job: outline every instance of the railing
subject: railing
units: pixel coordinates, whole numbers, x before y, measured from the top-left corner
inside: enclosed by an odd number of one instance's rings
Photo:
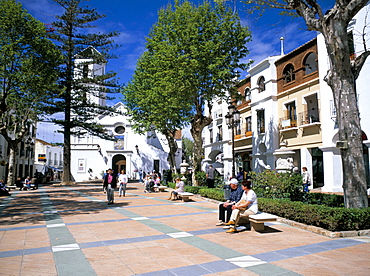
[[[290,128],[297,127],[297,116],[295,115],[291,116],[286,116],[282,118],[280,118],[280,121],[281,129],[286,129]]]
[[[243,126],[240,132],[240,134],[236,134],[234,138],[235,140],[243,138],[247,138],[252,137],[252,133],[253,134],[251,130],[249,130],[244,126]]]
[[[300,113],[299,112],[299,116],[300,122],[299,120],[300,125],[302,125],[314,123],[320,122],[319,111],[318,109],[313,109],[315,110],[310,110]]]

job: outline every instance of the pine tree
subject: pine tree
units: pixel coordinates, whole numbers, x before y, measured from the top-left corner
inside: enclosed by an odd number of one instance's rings
[[[50,33],[50,37],[56,42],[62,52],[64,59],[59,83],[62,88],[62,90],[52,109],[54,113],[60,112],[64,113],[64,119],[52,119],[53,122],[63,127],[64,141],[64,154],[63,152],[64,172],[62,182],[68,184],[71,180],[71,171],[70,167],[71,155],[71,135],[79,136],[88,133],[106,139],[113,139],[107,131],[100,125],[95,122],[96,117],[100,115],[112,115],[116,111],[111,107],[109,107],[104,104],[106,100],[110,99],[109,93],[115,93],[118,88],[117,82],[113,79],[116,74],[111,72],[99,74],[94,74],[96,70],[103,70],[108,58],[114,57],[108,52],[115,47],[113,38],[119,34],[117,32],[101,33],[97,33],[87,32],[86,29],[95,28],[91,23],[104,17],[94,9],[83,5],[84,0],[53,0],[64,9],[64,13],[60,16],[56,16],[57,21],[52,24],[54,31]],[[76,64],[76,60],[82,61]]]

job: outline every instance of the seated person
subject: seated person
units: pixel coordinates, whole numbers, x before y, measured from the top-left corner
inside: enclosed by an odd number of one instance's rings
[[[31,188],[31,180],[30,176],[27,176],[24,182],[24,189],[26,190]]]
[[[170,194],[169,198],[167,200],[177,200],[178,198],[178,193],[183,193],[184,191],[185,185],[183,181],[182,181],[180,177],[176,178],[176,187],[177,189],[171,191]],[[174,196],[173,199],[172,199],[172,195]]]
[[[257,213],[258,211],[258,204],[257,197],[255,193],[251,188],[251,181],[245,179],[242,183],[242,188],[244,191],[241,200],[234,205],[232,207],[232,212],[230,220],[226,225],[231,226],[231,228],[225,232],[229,233],[233,233],[237,232],[236,227],[238,225],[240,218],[247,219],[248,219],[249,215],[253,215]]]
[[[20,189],[18,190],[22,190],[23,189],[23,185],[22,181],[20,177],[19,176],[15,182],[16,187]]]
[[[223,225],[230,220],[230,218],[232,211],[232,206],[236,204],[241,198],[244,192],[241,186],[238,185],[238,180],[234,178],[232,178],[229,183],[231,190],[230,195],[226,202],[222,203],[219,204],[219,222],[215,226],[219,226]],[[226,212],[226,220],[225,217],[225,210]]]
[[[1,178],[0,181],[0,196],[10,196],[10,195],[7,189],[6,190],[6,186],[3,180]]]

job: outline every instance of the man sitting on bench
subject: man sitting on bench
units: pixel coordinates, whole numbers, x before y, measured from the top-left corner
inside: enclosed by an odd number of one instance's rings
[[[232,212],[230,220],[226,225],[231,226],[231,228],[225,232],[229,233],[233,233],[237,232],[236,227],[238,225],[240,218],[244,218],[248,219],[249,215],[253,215],[257,213],[258,211],[258,204],[257,197],[255,193],[251,188],[251,181],[245,179],[242,183],[242,188],[244,191],[242,197],[239,202],[232,206],[233,211]]]

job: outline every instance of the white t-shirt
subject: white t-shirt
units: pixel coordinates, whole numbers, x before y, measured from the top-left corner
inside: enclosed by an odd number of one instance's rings
[[[126,174],[120,174],[118,180],[119,184],[127,184],[128,182],[128,178]]]
[[[249,190],[247,194],[245,190],[242,196],[241,200],[249,201],[252,203],[248,206],[248,210],[250,210],[257,214],[258,210],[258,202],[257,197],[254,191],[253,190]]]

